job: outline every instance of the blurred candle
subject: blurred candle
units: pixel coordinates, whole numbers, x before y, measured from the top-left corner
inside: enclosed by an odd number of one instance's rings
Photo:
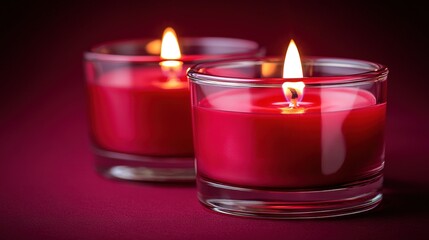
[[[182,66],[180,49],[173,29],[167,28],[164,33],[161,51],[161,56],[163,60],[156,64],[145,65],[141,64],[114,69],[99,77],[96,82],[88,83],[92,136],[98,147],[112,151],[153,156],[175,156],[192,157],[193,155],[190,101],[187,81]]]
[[[86,54],[87,60],[86,71],[91,135],[98,158],[97,166],[103,173],[117,178],[133,180],[154,181],[193,181],[195,174],[190,100],[186,69],[198,61],[207,61],[222,57],[254,56],[260,52],[259,46],[254,42],[236,39],[216,38],[185,38],[180,45],[175,32],[172,28],[165,28],[162,41],[157,40],[149,41],[128,41],[105,44],[98,47]],[[183,47],[189,54],[182,54],[180,47]]]

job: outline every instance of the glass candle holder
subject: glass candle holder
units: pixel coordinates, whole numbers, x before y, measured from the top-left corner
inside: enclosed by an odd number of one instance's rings
[[[85,54],[86,88],[87,86],[90,133],[96,157],[96,169],[106,176],[119,179],[141,181],[191,181],[195,180],[194,158],[189,87],[186,77],[186,69],[193,64],[203,61],[209,61],[221,58],[232,58],[261,55],[263,51],[256,42],[240,39],[214,38],[179,38],[182,54],[181,58],[173,61],[160,58],[161,40],[133,40],[104,43],[94,47]]]
[[[381,200],[385,149],[384,134],[388,69],[382,65],[360,60],[310,57],[302,59],[304,78],[282,79],[283,59],[272,58],[229,60],[198,64],[188,71],[191,88],[194,133],[197,169],[198,200],[207,207],[215,211],[233,215],[269,218],[317,218],[338,216],[367,211],[377,206]],[[297,82],[300,87],[293,87]]]

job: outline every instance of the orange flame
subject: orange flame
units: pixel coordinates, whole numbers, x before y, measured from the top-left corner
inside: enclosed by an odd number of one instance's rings
[[[183,63],[179,60],[181,57],[181,53],[178,41],[177,36],[173,28],[169,27],[164,30],[162,41],[161,44],[161,48],[160,57],[166,60],[159,63],[163,72],[167,77],[168,81],[161,84],[161,87],[167,89],[182,88],[187,86],[187,82],[184,82],[179,79],[178,76],[182,70]]]
[[[294,41],[291,40],[286,53],[283,70],[283,78],[302,78],[303,74],[301,61],[298,49]],[[303,97],[304,90],[305,86],[304,82],[300,81],[298,82],[284,82],[282,85],[283,92],[287,101],[289,102],[289,108],[297,108]]]

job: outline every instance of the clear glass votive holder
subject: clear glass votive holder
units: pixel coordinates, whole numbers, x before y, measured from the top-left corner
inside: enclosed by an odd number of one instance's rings
[[[148,40],[132,40],[103,43],[92,48],[84,54],[88,103],[89,127],[91,140],[96,158],[96,169],[105,176],[122,180],[168,182],[187,182],[195,180],[194,156],[191,116],[191,108],[189,86],[186,76],[186,69],[194,64],[204,61],[233,58],[259,56],[263,54],[263,49],[255,42],[243,39],[208,37],[199,38],[179,38],[182,57],[173,61],[160,58],[161,39]]]
[[[383,65],[362,60],[315,57],[302,58],[304,78],[282,78],[283,59],[267,58],[228,60],[197,64],[188,71],[192,101],[194,137],[197,172],[198,198],[203,205],[215,211],[233,215],[266,218],[320,218],[354,214],[375,208],[382,201],[382,188],[385,147],[384,135],[386,112],[387,81],[388,69]],[[294,87],[298,82],[300,87]]]

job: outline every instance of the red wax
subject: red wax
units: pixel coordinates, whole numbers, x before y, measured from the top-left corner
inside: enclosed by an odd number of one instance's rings
[[[200,101],[194,110],[196,151],[198,174],[213,181],[244,187],[265,187],[310,188],[349,183],[366,177],[380,170],[383,166],[384,140],[385,104],[377,104],[373,95],[364,90],[349,88],[306,89],[300,109],[290,111],[280,89],[236,89],[215,93]]]
[[[191,113],[189,91],[184,70],[178,74],[182,87],[173,88],[167,84],[167,78],[162,72],[159,66],[153,66],[153,68],[145,67],[114,69],[100,77],[94,82],[88,83],[90,120],[91,135],[96,145],[103,149],[118,152],[156,156],[193,156]]]

